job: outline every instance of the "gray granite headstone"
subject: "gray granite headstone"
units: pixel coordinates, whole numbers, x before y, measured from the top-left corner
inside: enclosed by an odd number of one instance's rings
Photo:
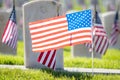
[[[32,47],[30,35],[29,28],[29,22],[34,22],[32,21],[40,20],[53,17],[57,16],[59,13],[59,16],[62,12],[61,11],[61,7],[59,3],[58,5],[58,3],[51,0],[34,0],[36,1],[32,1],[27,3],[23,5],[23,27],[24,25],[23,32],[24,48],[24,59],[25,67],[30,68],[44,68],[46,67],[37,62],[37,57],[39,54],[40,53],[36,53],[32,52]],[[56,60],[56,69],[62,69],[64,68],[63,61],[63,49],[59,49],[58,51],[57,49]]]
[[[88,51],[90,50],[82,44],[78,45],[76,45],[71,47],[71,51],[72,57],[83,57],[92,58],[92,53]],[[94,57],[97,58],[101,58],[101,55],[97,53],[93,52]]]

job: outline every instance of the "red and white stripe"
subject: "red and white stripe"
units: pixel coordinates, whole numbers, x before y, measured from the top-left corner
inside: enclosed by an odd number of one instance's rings
[[[106,54],[105,53],[109,45],[109,41],[107,37],[106,33],[102,25],[98,24],[95,24],[93,30],[93,50],[98,53],[102,54]],[[91,50],[92,48],[92,44],[86,43],[85,46],[89,48],[90,51],[93,51]]]
[[[5,28],[4,32],[2,36],[2,43],[4,43],[13,48],[16,48],[17,38],[17,30],[16,23],[14,22],[10,19],[7,24]]]
[[[115,45],[116,44],[118,40],[118,36],[120,35],[120,31],[119,27],[120,27],[118,23],[118,21],[116,25],[115,23],[112,28],[112,32],[110,40],[110,44],[113,45]]]
[[[56,50],[53,50],[49,51],[41,52],[38,58],[38,62],[50,68],[55,70],[56,60]]]
[[[91,43],[91,28],[82,28],[74,30],[68,31],[68,24],[66,16],[58,16],[58,17],[47,19],[33,22],[32,21],[29,25],[32,41],[32,48],[33,52],[43,52],[47,50],[48,52],[48,50],[52,50],[64,47],[65,46],[73,45],[77,44],[81,44],[86,43],[86,42]]]

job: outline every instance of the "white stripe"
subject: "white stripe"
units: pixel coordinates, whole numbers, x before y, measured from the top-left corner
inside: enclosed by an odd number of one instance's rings
[[[82,38],[80,39],[73,39],[72,41],[73,45],[74,43],[83,41],[87,40],[91,41],[91,38]]]
[[[41,57],[40,63],[43,64],[43,62],[46,56],[48,51],[45,51],[43,54],[42,59]]]
[[[52,40],[49,41],[49,39],[44,39],[44,38],[38,39],[40,40],[35,42],[38,42],[41,44],[36,44],[35,46],[34,43],[32,47],[42,46],[45,45],[54,43],[62,41],[70,38],[69,36],[71,36],[69,35],[67,36],[65,36],[61,38],[57,38],[56,36],[56,39]],[[76,34],[72,35],[72,38],[76,37],[87,36],[85,35],[90,35],[92,33],[78,33],[80,34]],[[46,43],[45,41],[43,42],[43,39],[46,40],[48,40]],[[41,42],[42,40],[42,43],[39,42]],[[33,41],[34,41],[34,40],[33,39]]]
[[[64,42],[59,44],[48,46],[40,48],[33,48],[33,51],[42,50],[49,49],[50,48],[54,48],[65,45],[69,45],[70,43],[70,41],[66,41],[68,42]],[[86,40],[90,40],[91,42],[91,38],[83,38],[81,39],[77,39],[72,41],[72,43],[77,42],[85,41]]]
[[[64,18],[60,18],[48,21],[38,23],[29,25],[30,29],[31,28],[42,26],[53,23],[63,21],[67,20],[67,18],[65,16]],[[48,20],[49,20],[49,19],[48,18]]]
[[[95,22],[94,26],[97,26],[102,27],[102,24],[96,24]]]
[[[95,30],[102,31],[104,31],[104,28],[102,27],[95,27]]]
[[[102,33],[98,32],[100,33],[96,32],[95,35],[96,37],[98,35],[103,36],[107,36],[106,33]]]
[[[30,30],[30,33],[38,32],[51,29],[58,28],[62,26],[66,26],[67,28],[68,23],[61,23],[63,24],[59,24],[50,26],[45,26],[41,28],[37,29]]]
[[[52,56],[55,50],[51,50],[47,60],[45,64],[47,67],[49,63],[51,58],[52,58]]]

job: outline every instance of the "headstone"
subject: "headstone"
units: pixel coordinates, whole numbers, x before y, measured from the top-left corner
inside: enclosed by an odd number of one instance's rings
[[[13,4],[12,5],[13,1],[12,3],[13,0],[3,0],[3,7],[6,9],[11,8]]]
[[[78,45],[76,45],[71,47],[72,58],[73,57],[83,57],[92,58],[92,53],[89,52],[89,49],[82,44]],[[93,52],[95,58],[101,58],[101,55],[97,53]]]
[[[16,6],[18,7],[22,7],[23,4],[31,0],[16,0],[15,3]]]
[[[72,10],[73,8],[73,4],[72,0],[64,0],[64,4],[65,4],[66,11]]]
[[[114,23],[114,19],[115,13],[113,10],[112,12],[108,12],[103,14],[102,15],[103,26],[104,26],[107,33],[109,40],[111,36],[110,36],[112,31],[112,27]],[[118,41],[115,46],[110,46],[111,48],[115,48],[120,49],[120,35],[117,37],[119,37]],[[120,17],[120,14],[119,15]],[[120,20],[119,21],[120,23]],[[119,23],[119,25],[120,25],[120,24]]]
[[[61,10],[61,6],[56,2],[51,0],[35,0],[37,1],[32,1],[27,3],[23,5],[23,23],[24,21],[23,25],[24,23],[23,33],[24,39],[23,37],[24,41],[24,46],[25,44],[24,49],[25,49],[24,52],[25,56],[24,54],[25,60],[24,58],[25,67],[30,68],[45,68],[44,66],[37,62],[37,57],[39,54],[40,53],[36,53],[32,52],[32,47],[30,34],[29,29],[29,22],[34,22],[32,21],[40,20],[53,17],[57,16],[58,14],[60,15],[62,14]],[[56,60],[56,69],[63,69],[63,49],[59,49],[58,51],[57,49]]]
[[[2,38],[2,35],[6,26],[6,24],[9,18],[10,13],[5,11],[0,11],[0,38]],[[11,54],[15,55],[16,54],[16,50],[14,50],[6,45],[2,43],[2,39],[0,39],[0,52],[6,54]]]
[[[77,0],[78,5],[82,7],[82,9],[86,9],[87,5],[86,7],[85,0]]]
[[[22,15],[23,17],[22,12],[22,8],[16,7],[16,15],[17,21],[18,33],[18,40],[22,41],[23,39],[23,19]]]

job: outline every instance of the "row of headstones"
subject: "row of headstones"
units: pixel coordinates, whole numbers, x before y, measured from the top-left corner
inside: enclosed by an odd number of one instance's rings
[[[34,21],[43,19],[57,16],[58,14],[61,15],[63,14],[62,9],[60,4],[51,0],[52,1],[44,0],[38,0],[36,1],[32,1],[27,3],[23,5],[23,30],[24,46],[24,59],[25,67],[30,68],[41,68],[45,67],[37,62],[37,57],[39,54],[40,53],[36,53],[32,52],[31,40],[29,31],[29,27],[28,23]],[[77,56],[84,56],[91,57],[91,54],[89,53],[87,48],[86,48],[82,45],[75,45],[77,46],[72,46],[71,48],[72,54],[74,57]],[[102,18],[103,24],[108,33],[109,36],[110,34],[110,33],[112,26],[115,12],[114,14],[114,12],[112,13],[108,13],[103,15]],[[64,68],[63,59],[63,49],[59,49],[58,51],[57,49],[56,62],[56,69],[62,69]],[[117,45],[116,44],[117,48],[120,48],[120,38]],[[94,54],[95,55],[93,56],[100,57],[102,56],[98,54]],[[0,48],[0,51],[4,49],[6,50],[8,47],[6,48]],[[4,31],[0,31],[1,32],[0,34]],[[1,47],[1,43],[0,45]]]

